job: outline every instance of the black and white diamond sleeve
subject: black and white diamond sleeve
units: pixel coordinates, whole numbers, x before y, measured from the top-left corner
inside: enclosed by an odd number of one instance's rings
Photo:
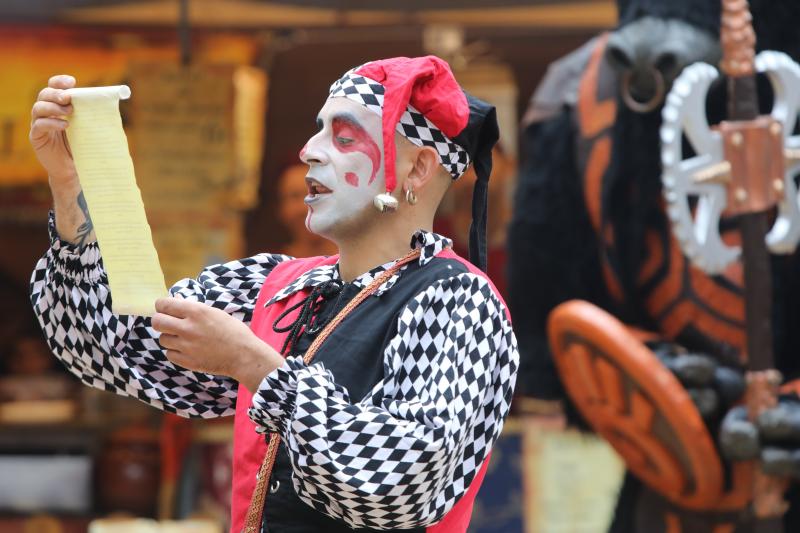
[[[89,386],[136,398],[157,408],[184,416],[209,418],[234,414],[237,385],[231,378],[195,372],[176,367],[167,359],[158,341],[159,334],[150,327],[150,318],[128,315],[114,315],[111,310],[111,296],[97,243],[91,243],[81,249],[58,238],[51,213],[50,224],[51,247],[36,265],[31,281],[30,294],[33,307],[51,350],[71,372]],[[250,258],[209,267],[202,272],[197,279],[184,279],[170,289],[171,293],[221,309],[246,322],[250,321],[257,296],[266,276],[275,265],[288,258],[280,255],[260,254]]]
[[[279,431],[285,439],[293,468],[294,488],[301,499],[315,508],[354,527],[401,529],[430,525],[441,519],[467,490],[500,433],[510,405],[518,364],[518,348],[506,311],[486,280],[473,274],[463,274],[437,282],[418,295],[403,309],[398,320],[398,332],[383,353],[385,377],[361,402],[353,403],[345,390],[333,381],[333,376],[320,364],[305,365],[301,358],[291,358],[265,378],[255,397],[249,415],[263,431]]]

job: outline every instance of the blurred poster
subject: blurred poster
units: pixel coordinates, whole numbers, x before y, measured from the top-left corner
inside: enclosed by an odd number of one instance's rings
[[[499,143],[502,151],[514,159],[517,155],[518,123],[517,112],[518,90],[516,81],[510,66],[499,62],[492,62],[485,60],[478,60],[473,62],[466,68],[455,73],[460,85],[468,92],[474,96],[495,105],[500,129],[500,136]]]
[[[195,278],[204,267],[211,264],[222,263],[242,256],[244,248],[242,215],[235,211],[221,210],[204,210],[184,209],[178,210],[152,209],[148,208],[148,219],[153,230],[153,238],[167,285],[171,286],[178,280],[188,277]]]
[[[137,176],[145,204],[149,210],[208,209],[221,204],[219,197],[232,175],[234,159],[233,108],[234,104],[233,75],[234,67],[218,66],[200,66],[184,67],[172,64],[152,63],[132,66],[130,80],[132,91],[129,127]]]
[[[498,442],[494,446],[486,476],[476,499],[469,533],[595,533],[607,531],[612,519],[618,493],[624,474],[624,463],[605,442],[592,435],[563,429],[563,419],[541,417],[534,420],[508,419]]]
[[[37,161],[28,140],[31,108],[42,88],[46,87],[49,78],[54,75],[66,73],[76,76],[79,86],[98,86],[119,84],[125,81],[126,66],[130,60],[167,60],[176,55],[166,48],[156,48],[116,49],[98,46],[77,46],[74,40],[69,42],[36,38],[33,32],[31,37],[26,39],[15,36],[0,37],[0,69],[4,83],[0,83],[0,186],[25,185],[36,183],[46,183],[47,176]]]
[[[236,163],[230,188],[229,205],[242,209],[251,209],[259,202],[259,188],[261,180],[261,170],[265,133],[265,122],[268,92],[268,78],[265,71],[254,67],[238,67],[234,74],[234,90],[235,94],[234,111],[234,132]]]
[[[243,251],[241,210],[252,207],[258,200],[267,78],[262,70],[230,65],[199,65],[188,67],[159,63],[133,65],[130,70],[130,83],[132,87],[130,129],[137,176],[167,282],[172,283],[184,277],[193,277],[205,266],[239,257]]]
[[[132,91],[130,126],[136,168],[146,205],[155,209],[203,208],[207,207],[245,209],[253,207],[257,201],[264,136],[264,122],[267,92],[267,78],[265,72],[257,68],[228,65],[201,65],[186,67],[170,64],[134,64],[130,71]]]
[[[167,68],[179,64],[179,51],[175,43],[153,40],[134,32],[127,33],[94,31],[89,33],[80,29],[45,29],[25,28],[25,31],[9,31],[0,33],[0,69],[4,83],[0,84],[0,187],[46,183],[47,177],[37,161],[28,141],[31,107],[51,76],[58,74],[70,74],[76,77],[79,86],[94,86],[113,85],[129,82],[131,65],[145,63],[163,65]],[[236,177],[242,190],[240,204],[253,201],[253,192],[257,187],[250,178],[256,161],[260,161],[266,94],[266,75],[258,69],[242,66],[251,64],[260,52],[259,40],[249,37],[224,33],[204,37],[196,42],[194,58],[199,65],[238,65],[234,81],[228,81],[237,98],[231,99],[230,108],[236,109],[236,134],[238,148]],[[123,120],[127,119],[128,104],[122,106]],[[210,100],[219,96],[209,90],[206,94]],[[134,91],[134,102],[138,94]]]
[[[607,443],[595,436],[574,430],[564,431],[550,430],[528,426],[525,431],[525,459],[524,468],[527,485],[526,496],[523,506],[526,511],[526,531],[540,533],[591,533],[607,531],[612,519],[618,494],[624,475],[624,463]]]

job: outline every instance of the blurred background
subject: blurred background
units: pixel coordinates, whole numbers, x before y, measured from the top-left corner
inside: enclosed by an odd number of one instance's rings
[[[267,251],[299,256],[332,253],[330,244],[305,232],[304,174],[296,153],[316,130],[315,118],[331,82],[352,67],[376,58],[436,54],[448,60],[465,89],[497,106],[502,132],[490,188],[490,276],[505,291],[505,242],[518,159],[518,123],[549,64],[617,23],[614,0],[141,0],[2,0],[0,8],[0,532],[151,531],[222,531],[226,526],[229,496],[232,420],[188,421],[158,412],[136,402],[82,386],[49,355],[27,298],[32,267],[47,247],[46,220],[50,202],[47,180],[27,141],[31,105],[52,74],[74,74],[80,87],[128,83],[134,94],[120,107],[154,239],[168,284],[195,275],[205,265]],[[544,411],[533,425],[512,417],[493,455],[491,469],[478,497],[471,532],[603,532],[621,479],[621,465],[609,448],[592,438],[561,431],[561,419]],[[436,220],[437,230],[454,238],[457,250],[466,250],[472,177],[457,181]]]

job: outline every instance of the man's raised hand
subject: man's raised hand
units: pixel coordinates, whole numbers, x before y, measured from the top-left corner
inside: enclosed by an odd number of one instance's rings
[[[73,112],[70,96],[64,90],[74,87],[76,82],[74,77],[66,75],[51,76],[47,87],[41,90],[31,112],[31,123],[29,139],[38,159],[50,177],[51,181],[65,181],[74,180],[77,174],[67,140],[65,131],[68,125],[66,118]]]

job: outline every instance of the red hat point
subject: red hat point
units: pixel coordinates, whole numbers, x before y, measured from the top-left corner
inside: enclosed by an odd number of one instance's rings
[[[382,84],[385,89],[382,116],[385,185],[388,194],[396,189],[396,149],[394,141],[395,128],[409,104],[422,114],[451,139],[459,134],[468,124],[470,111],[466,96],[456,80],[448,64],[434,55],[414,58],[400,57],[371,62],[359,68],[355,72]]]

